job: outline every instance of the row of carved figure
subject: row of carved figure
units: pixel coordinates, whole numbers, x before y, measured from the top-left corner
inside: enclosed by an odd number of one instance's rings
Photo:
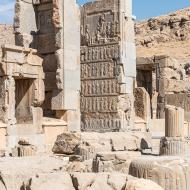
[[[119,93],[120,91],[120,86],[115,79],[111,79],[113,80],[88,80],[82,81],[81,90],[82,95],[86,96],[90,96],[105,95],[114,95]]]
[[[116,71],[114,62],[100,62],[96,63],[93,63],[81,64],[81,77],[82,79],[85,78],[83,79],[94,78],[92,79],[97,78],[112,78],[116,76]]]
[[[117,60],[119,56],[119,45],[117,44],[111,44],[113,45],[108,45],[92,47],[81,47],[81,62],[86,62],[93,61],[91,62],[110,60],[114,59]]]
[[[87,129],[91,130],[95,129],[94,130],[98,129],[103,130],[109,129],[118,130],[121,128],[121,120],[119,119],[92,119],[87,118],[83,121],[82,122],[82,130]]]
[[[82,97],[81,100],[81,112],[87,112],[85,113],[92,112],[117,112],[117,98],[118,100],[117,96],[111,96],[109,97]]]

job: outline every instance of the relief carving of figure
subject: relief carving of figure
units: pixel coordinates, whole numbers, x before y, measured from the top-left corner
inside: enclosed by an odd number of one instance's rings
[[[87,48],[85,48],[84,57],[84,61],[87,61],[88,59],[88,52]]]
[[[106,112],[108,109],[108,104],[109,98],[106,97],[105,99],[104,108]]]
[[[81,50],[81,62],[84,62],[85,60],[85,52],[83,48]]]
[[[111,51],[110,47],[109,49],[108,47],[106,53],[108,58],[112,58]]]
[[[97,30],[100,31],[101,36],[104,37],[105,37],[106,25],[106,15],[103,13],[99,18],[98,23]]]
[[[112,84],[112,88],[111,88],[113,93],[116,93],[116,83],[113,79],[111,86]]]
[[[92,60],[95,60],[95,51],[96,50],[92,49]]]
[[[98,54],[99,52],[97,48],[95,50],[95,60],[98,60],[99,58]]]
[[[88,61],[90,61],[92,56],[91,53],[92,53],[90,47],[88,50]]]
[[[92,94],[95,94],[96,89],[95,88],[95,81],[92,81]]]
[[[83,65],[81,65],[81,78],[84,78],[85,68],[85,66]]]
[[[97,98],[95,98],[96,106],[96,110],[99,110],[99,99]]]
[[[106,28],[106,36],[107,38],[111,38],[111,24],[112,23],[108,22]]]
[[[108,80],[107,83],[107,93],[111,93],[111,88],[110,84],[111,84],[110,80]]]
[[[115,21],[115,33],[118,34],[119,34],[119,22],[117,21]]]
[[[100,53],[100,59],[102,60],[104,57],[104,50],[101,46]]]
[[[109,73],[109,77],[113,77],[114,75],[114,65],[111,63],[109,63],[108,67]]]
[[[88,77],[91,77],[91,69],[90,65],[86,65],[87,69]]]
[[[104,110],[103,109],[103,98],[101,96],[100,101],[102,103],[98,104],[100,105],[100,111]]]
[[[85,34],[84,35],[86,44],[89,45],[91,43],[91,39],[89,29],[87,24],[85,27]]]
[[[107,75],[107,71],[105,63],[103,65],[103,76],[106,76]]]
[[[105,81],[102,81],[102,94],[106,93],[105,92]]]
[[[110,37],[112,37],[112,39],[115,35],[115,26],[114,22],[111,22],[111,30],[110,28],[111,32]]]
[[[93,104],[92,105],[92,111],[95,112],[96,110],[96,102],[94,97],[92,100]]]
[[[97,30],[95,38],[95,40],[99,45],[101,37],[100,32],[101,31]]]

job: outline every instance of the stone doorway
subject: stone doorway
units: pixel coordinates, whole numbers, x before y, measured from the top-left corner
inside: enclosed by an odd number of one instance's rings
[[[17,124],[24,124],[22,123],[28,124],[32,124],[33,120],[31,107],[33,100],[33,96],[32,91],[33,85],[32,85],[34,80],[32,79],[16,79],[15,82],[15,114],[17,122]]]
[[[140,87],[144,87],[149,94],[151,99],[152,95],[152,70],[137,70],[137,86]]]

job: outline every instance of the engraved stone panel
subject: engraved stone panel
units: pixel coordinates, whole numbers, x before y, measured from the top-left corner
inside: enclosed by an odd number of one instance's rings
[[[81,127],[83,131],[118,131],[125,126],[126,126],[130,109],[124,106],[119,106],[122,99],[129,100],[126,98],[120,98],[121,95],[126,95],[125,87],[124,64],[122,61],[127,59],[121,59],[123,48],[122,44],[124,39],[124,27],[122,28],[126,23],[123,13],[127,9],[125,4],[129,3],[122,0],[103,0],[101,1],[97,1],[85,4],[81,9],[81,110],[82,114],[81,115],[82,125]],[[122,105],[131,105],[125,103]]]

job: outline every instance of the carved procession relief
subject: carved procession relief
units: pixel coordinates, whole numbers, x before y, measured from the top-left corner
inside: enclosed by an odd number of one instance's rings
[[[117,60],[119,56],[119,48],[118,44],[115,44],[115,43],[111,45],[99,46],[94,46],[90,47],[82,46],[81,49],[81,62],[96,62],[108,60]]]

